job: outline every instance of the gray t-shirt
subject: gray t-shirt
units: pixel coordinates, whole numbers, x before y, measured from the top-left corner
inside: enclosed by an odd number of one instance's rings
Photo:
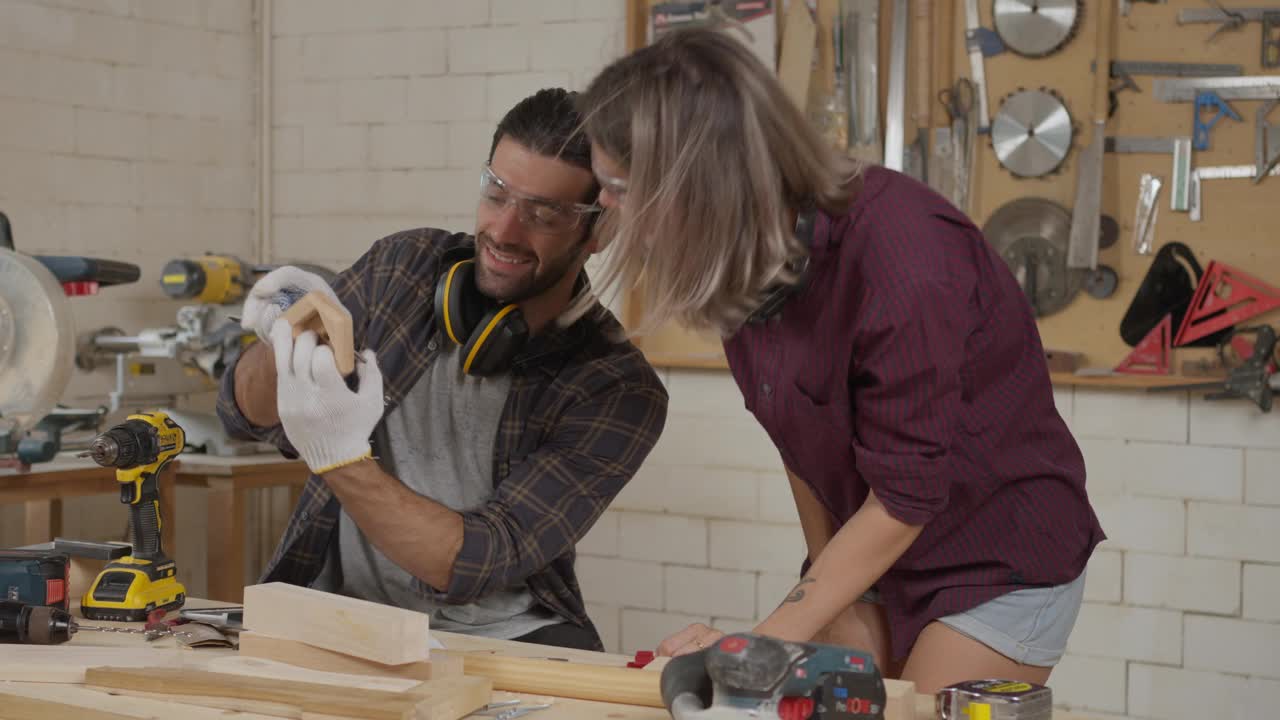
[[[493,492],[492,462],[497,430],[512,379],[506,374],[482,378],[464,375],[460,369],[461,353],[457,345],[448,344],[396,408],[386,417],[384,439],[391,456],[382,458],[382,464],[411,490],[459,512],[482,506]],[[369,542],[344,509],[337,526],[338,542],[334,543],[324,570],[313,586],[345,595],[429,613],[432,629],[510,639],[560,621],[551,611],[537,605],[524,583],[489,595],[470,604],[451,605],[424,598],[413,589],[412,575],[392,562]]]

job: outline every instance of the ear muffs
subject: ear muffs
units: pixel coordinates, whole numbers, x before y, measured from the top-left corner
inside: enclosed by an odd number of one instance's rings
[[[753,324],[762,323],[778,313],[790,298],[804,288],[808,280],[809,257],[807,254],[803,259],[793,265],[790,269],[800,277],[794,285],[778,285],[768,290],[760,306],[746,318],[746,322]],[[811,254],[816,220],[816,211],[810,208],[798,212],[795,233]]]
[[[506,370],[527,341],[529,328],[516,304],[501,304],[483,295],[475,284],[475,262],[473,252],[468,249],[466,253],[446,254],[444,261],[445,270],[437,282],[435,293],[435,318],[438,327],[450,341],[462,347],[462,368],[465,373],[479,376],[495,374]]]

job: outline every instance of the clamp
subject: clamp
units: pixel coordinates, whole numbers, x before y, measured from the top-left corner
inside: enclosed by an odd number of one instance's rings
[[[1218,349],[1225,365],[1227,349],[1234,349],[1239,352],[1242,345],[1238,336],[1254,335],[1252,349],[1242,363],[1230,370],[1225,380],[1218,382],[1194,383],[1154,387],[1149,388],[1148,392],[1209,389],[1218,391],[1205,395],[1205,400],[1248,399],[1255,403],[1262,412],[1270,412],[1274,391],[1280,389],[1280,376],[1277,376],[1277,337],[1275,329],[1269,325],[1235,328],[1220,344]]]

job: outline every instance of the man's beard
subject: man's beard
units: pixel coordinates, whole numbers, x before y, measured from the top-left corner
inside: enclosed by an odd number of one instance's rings
[[[559,283],[572,269],[587,238],[584,236],[583,241],[574,244],[561,256],[545,263],[534,257],[531,272],[513,285],[506,276],[491,276],[484,260],[478,259],[476,266],[476,284],[481,293],[503,303],[518,303],[540,295]],[[477,254],[485,252],[486,246],[494,246],[499,252],[508,253],[486,233],[479,233],[476,240]]]

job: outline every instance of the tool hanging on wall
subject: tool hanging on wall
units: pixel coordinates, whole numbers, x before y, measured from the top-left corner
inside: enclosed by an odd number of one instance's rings
[[[959,78],[953,85],[939,91],[939,100],[946,110],[950,119],[950,128],[946,128],[952,155],[951,200],[962,212],[969,213],[969,193],[973,160],[973,149],[976,144],[977,124],[974,117],[976,97],[975,85],[966,78]]]
[[[1215,261],[1211,261],[1199,283],[1175,336],[1174,345],[1180,346],[1229,328],[1243,321],[1280,307],[1280,291],[1259,279],[1234,267]]]
[[[1088,145],[1081,151],[1076,170],[1075,202],[1073,208],[1068,247],[1067,266],[1073,268],[1087,268],[1091,270],[1097,268],[1099,219],[1101,212],[1102,185],[1104,180],[1102,164],[1105,145],[1105,130],[1108,114],[1109,73],[1111,53],[1113,7],[1109,2],[1099,3],[1096,33],[1093,86],[1091,101],[1093,121]]]
[[[1111,87],[1109,93],[1109,116],[1114,114],[1118,106],[1118,93],[1127,90],[1142,93],[1141,89],[1135,81],[1133,76],[1200,77],[1231,77],[1242,76],[1244,72],[1243,66],[1233,64],[1128,61],[1112,61],[1110,69]]]
[[[1280,122],[1271,125],[1267,119],[1272,110],[1280,105],[1280,100],[1270,100],[1257,109],[1255,120],[1255,157],[1256,171],[1252,181],[1257,184],[1280,163]]]
[[[846,0],[842,5],[844,14],[847,79],[850,85],[848,95],[851,104],[849,141],[850,155],[866,161],[879,162],[883,160],[878,97],[878,46],[879,0]]]
[[[1256,75],[1250,76],[1203,78],[1157,78],[1153,84],[1153,93],[1159,102],[1194,102],[1201,91],[1214,91],[1222,100],[1263,100],[1280,98],[1280,75]]]
[[[984,63],[981,42],[983,28],[981,27],[978,0],[965,0],[966,32],[966,47],[970,62],[971,79],[974,85],[977,102],[977,133],[985,133],[989,127],[990,121]]]
[[[1204,166],[1195,168],[1191,173],[1189,219],[1194,222],[1199,222],[1203,216],[1201,195],[1203,181],[1213,179],[1253,179],[1258,171],[1255,165],[1235,165],[1233,166]],[[1280,165],[1276,165],[1267,173],[1267,177],[1280,175]]]
[[[1167,314],[1114,369],[1114,372],[1125,374],[1167,374],[1171,371],[1172,339],[1172,316]]]
[[[1158,215],[1158,199],[1163,183],[1160,178],[1145,172],[1140,179],[1138,196],[1134,222],[1133,243],[1134,250],[1137,254],[1144,255],[1151,254],[1155,227]]]
[[[992,120],[990,140],[997,159],[1004,168],[1017,177],[1026,178],[1041,177],[1055,172],[1061,167],[1073,144],[1074,126],[1072,118],[1061,97],[1052,89],[1043,88],[1035,90],[1018,90],[1004,99],[998,112]]]
[[[1211,42],[1220,34],[1226,31],[1238,31],[1250,22],[1258,22],[1262,24],[1261,63],[1263,67],[1280,67],[1280,10],[1273,6],[1263,7],[1239,7],[1225,8],[1219,5],[1212,8],[1192,8],[1181,10],[1178,16],[1179,24],[1214,23],[1218,25],[1207,38],[1205,42]]]
[[[908,0],[893,0],[888,93],[886,103],[886,124],[884,146],[884,167],[902,172],[905,168],[905,115],[907,60],[907,32],[909,23]]]
[[[1270,412],[1275,391],[1280,388],[1280,377],[1276,377],[1277,363],[1277,338],[1275,329],[1267,324],[1255,327],[1237,328],[1226,342],[1234,341],[1237,336],[1252,335],[1254,339],[1252,348],[1247,359],[1240,365],[1231,369],[1226,379],[1220,382],[1191,383],[1148,388],[1149,392],[1162,392],[1196,390],[1217,390],[1204,396],[1205,400],[1248,399],[1255,403],[1262,412]]]
[[[983,227],[984,235],[993,248],[1007,263],[1026,295],[1036,316],[1042,317],[1056,313],[1069,304],[1084,286],[1086,271],[1069,269],[1065,263],[1071,215],[1066,209],[1051,200],[1035,197],[1022,197],[1006,203],[994,211]]]
[[[1190,208],[1191,156],[1191,137],[1108,136],[1106,140],[1105,152],[1143,154],[1169,154],[1172,158],[1170,190],[1170,210],[1184,212]]]
[[[1070,42],[1078,29],[1084,8],[1081,0],[1038,0],[1031,2],[1024,0],[995,0],[993,6],[993,27],[1005,46],[1014,53],[1029,58],[1041,58],[1057,53]]]
[[[1261,65],[1265,68],[1273,68],[1280,67],[1280,10],[1275,10],[1264,13],[1262,19]]]
[[[1134,347],[1152,331],[1165,315],[1171,315],[1174,328],[1180,325],[1203,275],[1203,271],[1192,250],[1185,243],[1171,242],[1162,246],[1156,253],[1119,325],[1120,336],[1127,345]],[[1200,339],[1188,344],[1194,346],[1213,346],[1222,336],[1218,334]]]
[[[1194,104],[1193,129],[1193,146],[1195,150],[1200,151],[1208,150],[1210,146],[1210,131],[1224,116],[1239,122],[1243,120],[1237,111],[1214,91],[1202,91],[1197,93]],[[1213,115],[1205,120],[1205,110],[1213,111]]]

